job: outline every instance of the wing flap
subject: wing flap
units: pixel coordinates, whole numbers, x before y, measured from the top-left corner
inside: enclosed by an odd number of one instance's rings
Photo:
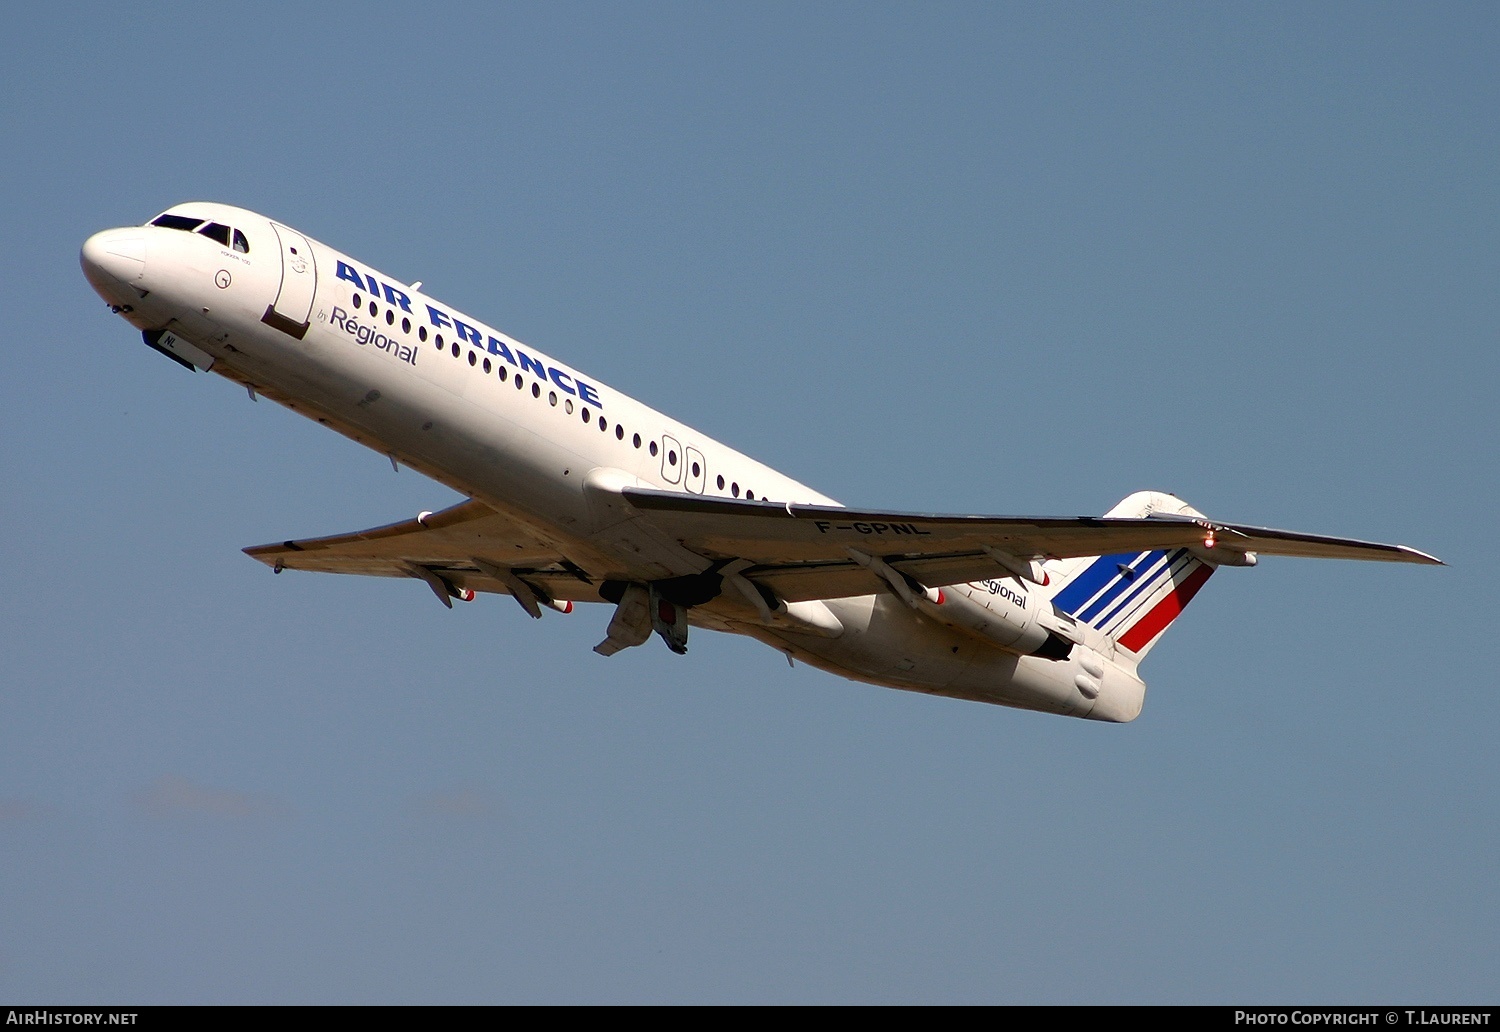
[[[885,583],[866,568],[852,561],[836,562],[756,566],[743,571],[746,577],[769,588],[783,601],[806,601],[864,595],[887,590]],[[983,554],[887,560],[889,564],[929,586],[943,586],[1008,575],[993,559]]]

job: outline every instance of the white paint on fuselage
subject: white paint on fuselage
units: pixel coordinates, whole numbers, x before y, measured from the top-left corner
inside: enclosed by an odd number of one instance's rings
[[[98,234],[84,246],[84,265],[95,288],[141,330],[173,328],[215,357],[212,371],[229,377],[522,522],[598,579],[647,580],[702,571],[710,562],[636,525],[614,525],[585,488],[586,478],[604,473],[614,482],[685,492],[689,471],[668,478],[665,449],[675,447],[680,471],[692,455],[706,467],[697,479],[707,496],[739,497],[832,505],[836,501],[310,237],[317,280],[308,330],[301,340],[261,320],[279,292],[283,254],[269,219],[240,208],[191,202],[168,212],[220,222],[246,233],[251,249],[243,254],[194,233],[148,225]],[[705,607],[703,623],[749,635],[822,669],[871,683],[1072,715],[1127,721],[1139,712],[1145,686],[1121,670],[1096,703],[1075,690],[1078,662],[1021,657],[950,630],[884,593],[824,601],[845,628],[836,639],[762,626],[745,603],[728,593]],[[558,375],[522,370],[465,339],[453,357],[456,320]],[[110,255],[111,240],[144,235],[145,267],[127,283],[115,277],[136,272],[128,259]],[[335,275],[339,261],[381,285],[375,293]],[[563,383],[587,383],[598,394],[598,405],[566,393]],[[430,314],[429,305],[446,316],[449,326]],[[359,326],[372,331],[361,344]]]

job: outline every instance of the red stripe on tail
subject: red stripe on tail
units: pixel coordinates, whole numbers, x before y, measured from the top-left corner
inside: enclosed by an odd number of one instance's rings
[[[1202,564],[1168,595],[1134,625],[1118,640],[1120,645],[1132,651],[1138,651],[1164,630],[1182,611],[1213,572],[1214,567]]]

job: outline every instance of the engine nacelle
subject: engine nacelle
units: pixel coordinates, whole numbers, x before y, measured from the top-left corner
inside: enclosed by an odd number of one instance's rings
[[[1043,626],[1038,616],[1039,608],[1046,603],[1030,597],[1018,583],[1013,587],[1003,579],[939,588],[913,592],[917,608],[932,619],[1012,652],[1054,659],[1066,659],[1072,648],[1072,643],[1064,640]]]
[[[1039,616],[1042,604],[1030,599],[1018,580],[1013,588],[1004,578],[956,585],[941,589],[925,586],[909,575],[895,569],[882,559],[849,547],[847,552],[856,562],[887,582],[898,596],[912,608],[941,623],[1013,652],[1054,660],[1064,660],[1071,654],[1074,644],[1043,625]],[[983,585],[982,593],[975,585]]]

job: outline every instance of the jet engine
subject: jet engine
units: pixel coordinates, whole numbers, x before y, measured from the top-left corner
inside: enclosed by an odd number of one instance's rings
[[[983,593],[971,583],[932,588],[897,570],[881,559],[853,549],[847,549],[855,561],[886,581],[900,598],[912,608],[940,623],[1015,653],[1056,660],[1067,659],[1074,644],[1043,624],[1041,610],[1049,604],[1030,597],[1018,580],[996,579],[982,582]]]

